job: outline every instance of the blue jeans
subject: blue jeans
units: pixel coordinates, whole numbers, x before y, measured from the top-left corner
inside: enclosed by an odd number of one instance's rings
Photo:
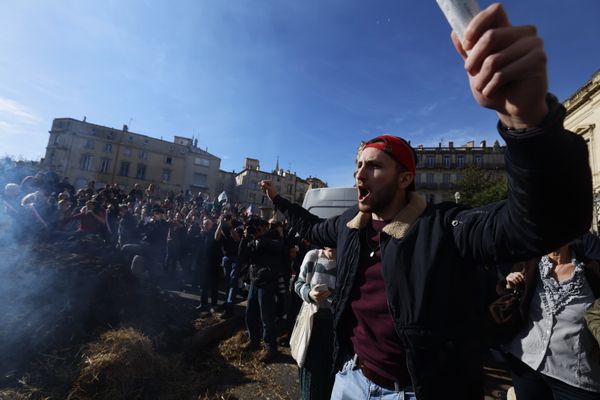
[[[275,293],[273,285],[268,285],[264,287],[258,287],[252,282],[250,286],[247,299],[246,318],[246,325],[250,341],[256,343],[260,342],[261,336],[267,346],[274,349],[277,348],[276,340],[275,307]]]
[[[561,400],[596,400],[600,398],[600,393],[596,393],[572,386],[566,383],[543,374],[533,369],[509,353],[506,357],[511,371],[512,382],[514,387],[516,396],[520,400],[550,399]]]
[[[222,266],[224,271],[225,283],[226,302],[226,306],[230,306],[234,304],[237,294],[239,282],[238,279],[238,261],[236,257],[223,256],[222,261]]]
[[[364,400],[368,399],[387,400],[416,400],[415,394],[411,388],[399,389],[398,391],[386,389],[381,387],[367,379],[355,363],[354,359],[350,359],[336,375],[331,397],[331,400]]]

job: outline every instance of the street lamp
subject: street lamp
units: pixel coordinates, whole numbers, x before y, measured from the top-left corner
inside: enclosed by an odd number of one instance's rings
[[[456,203],[458,203],[461,197],[461,196],[460,192],[456,191],[458,192],[455,192],[454,197]]]

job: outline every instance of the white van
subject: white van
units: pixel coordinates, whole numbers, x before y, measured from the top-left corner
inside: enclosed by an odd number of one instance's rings
[[[313,214],[317,215],[321,218],[330,218],[341,214],[347,209],[357,204],[357,189],[352,187],[346,187],[342,188],[329,188],[309,189],[304,197],[303,207]]]

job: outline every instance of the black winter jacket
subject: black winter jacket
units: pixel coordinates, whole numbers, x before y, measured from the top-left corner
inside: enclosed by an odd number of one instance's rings
[[[516,133],[497,126],[507,145],[505,155],[509,189],[508,199],[476,209],[470,209],[451,203],[428,205],[419,194],[411,193],[408,204],[383,230],[380,236],[382,270],[389,307],[399,339],[406,352],[406,362],[418,400],[458,398],[463,399],[483,399],[479,318],[476,301],[476,266],[486,263],[498,263],[527,259],[547,253],[586,231],[590,225],[592,208],[591,176],[585,142],[578,136],[563,129],[564,108],[549,97],[550,112],[539,128]],[[302,208],[279,196],[274,199],[275,208],[283,212],[301,236],[322,247],[336,247],[338,272],[336,295],[333,306],[334,320],[334,367],[338,370],[351,352],[348,333],[342,330],[341,318],[347,307],[358,267],[362,232],[369,225],[371,216],[353,207],[340,216],[323,221]]]

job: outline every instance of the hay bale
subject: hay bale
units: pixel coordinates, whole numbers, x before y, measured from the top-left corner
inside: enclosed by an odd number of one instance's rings
[[[31,396],[24,394],[12,389],[6,389],[4,390],[0,390],[0,400],[30,400]]]
[[[136,399],[146,398],[150,394],[156,394],[167,370],[167,361],[155,352],[150,339],[132,328],[126,329],[112,330],[103,334],[98,341],[91,344],[83,357],[83,366],[68,399],[73,400],[95,399],[99,400]]]

